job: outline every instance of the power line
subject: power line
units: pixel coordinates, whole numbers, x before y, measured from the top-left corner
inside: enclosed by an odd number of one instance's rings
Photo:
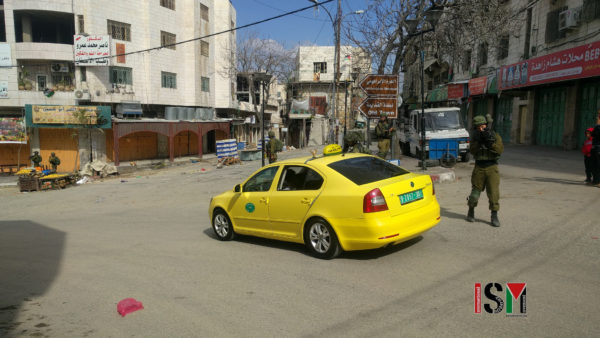
[[[199,37],[194,38],[160,46],[131,52],[106,56],[85,59],[79,61],[90,61],[106,59],[137,54],[170,47],[179,45],[204,39],[223,34],[232,32],[253,26],[277,19],[287,16],[292,15],[317,6],[321,6],[335,0],[325,0],[316,4],[308,6],[281,14],[276,16],[271,17],[233,28]],[[7,66],[1,68],[11,68],[18,67],[18,65],[13,65]]]

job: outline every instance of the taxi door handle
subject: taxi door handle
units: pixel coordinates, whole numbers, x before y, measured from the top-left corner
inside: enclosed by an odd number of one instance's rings
[[[305,198],[304,197],[301,201],[302,204],[309,204],[311,203],[311,199]]]
[[[258,201],[261,203],[269,204],[268,203],[268,198],[262,198]]]

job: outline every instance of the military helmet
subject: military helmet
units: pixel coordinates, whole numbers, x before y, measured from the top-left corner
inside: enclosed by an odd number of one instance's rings
[[[487,121],[485,117],[480,115],[473,117],[473,125],[475,126],[484,125],[482,124],[487,124]]]
[[[275,137],[275,132],[271,130],[271,131],[268,132],[268,136],[271,138]]]

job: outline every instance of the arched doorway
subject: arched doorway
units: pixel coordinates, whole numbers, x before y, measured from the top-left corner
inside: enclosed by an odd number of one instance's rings
[[[141,131],[126,135],[120,138],[119,143],[119,157],[121,161],[132,161],[158,158],[158,134],[153,132],[145,131]]]
[[[198,138],[196,133],[189,131],[183,131],[174,136],[174,149],[175,153],[174,156],[177,157],[187,156],[194,155],[198,155]]]
[[[203,136],[203,152],[204,154],[211,153],[215,153],[216,151],[216,141],[223,140],[227,138],[228,137],[227,133],[219,129],[214,129],[209,131],[204,135]]]

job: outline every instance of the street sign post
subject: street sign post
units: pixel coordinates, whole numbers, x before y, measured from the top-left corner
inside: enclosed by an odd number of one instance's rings
[[[364,114],[369,118],[378,118],[382,116],[386,116],[389,118],[397,118],[397,98],[373,97],[368,97],[360,104],[359,109]]]
[[[397,97],[398,93],[398,75],[380,75],[370,74],[365,77],[360,83],[359,85],[365,92],[369,96],[384,96]]]

